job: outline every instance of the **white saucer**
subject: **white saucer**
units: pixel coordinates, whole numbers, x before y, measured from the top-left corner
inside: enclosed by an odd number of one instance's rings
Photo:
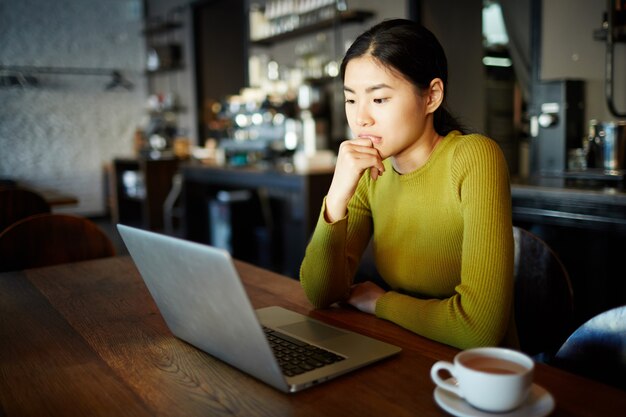
[[[493,413],[479,410],[473,407],[464,400],[455,394],[438,387],[434,390],[434,396],[435,400],[440,407],[449,413],[457,417],[544,417],[550,414],[554,410],[555,402],[551,394],[546,390],[538,385],[533,384],[528,398],[524,404],[512,411],[500,413]]]

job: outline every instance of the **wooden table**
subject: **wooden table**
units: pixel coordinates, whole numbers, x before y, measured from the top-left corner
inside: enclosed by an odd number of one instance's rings
[[[41,195],[47,201],[50,206],[54,208],[64,206],[74,206],[79,203],[79,199],[74,195],[62,192],[52,189],[47,189],[37,188],[33,190]]]
[[[38,194],[53,208],[65,206],[74,206],[78,204],[79,200],[77,196],[50,188],[42,188],[27,184],[22,184],[12,181],[4,185],[0,183],[0,188],[13,188],[18,187],[27,189],[33,191]]]
[[[457,350],[410,333],[393,324],[348,308],[312,311],[297,281],[239,262],[237,266],[255,307],[279,305],[299,311],[338,326],[356,330],[401,346],[404,350],[398,356],[296,394],[284,394],[228,366],[172,336],[161,317],[130,259],[120,257],[0,274],[0,416],[11,416],[280,416],[446,416],[433,399],[434,385],[429,378],[429,369],[437,359],[451,360]],[[621,416],[626,408],[626,392],[540,364],[536,372],[536,382],[552,393],[558,405],[553,416]]]

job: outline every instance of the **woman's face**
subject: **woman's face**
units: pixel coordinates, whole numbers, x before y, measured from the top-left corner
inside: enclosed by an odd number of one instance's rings
[[[348,123],[355,137],[369,138],[383,159],[393,156],[397,158],[405,154],[409,154],[420,145],[418,139],[424,134],[429,112],[426,105],[427,95],[423,95],[414,85],[394,71],[383,66],[368,54],[354,59],[347,64],[344,79],[345,108]]]

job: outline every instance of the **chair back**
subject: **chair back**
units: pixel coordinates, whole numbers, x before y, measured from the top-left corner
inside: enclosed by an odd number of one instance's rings
[[[50,206],[42,196],[35,192],[27,189],[15,187],[0,188],[0,232],[17,221],[35,214],[46,213],[50,213]]]
[[[553,364],[572,372],[622,388],[626,390],[626,305],[612,309],[595,316],[575,330],[556,353]]]
[[[110,239],[94,222],[82,217],[63,214],[39,214],[18,221],[0,233],[0,272],[25,269],[113,256],[115,255],[115,249]]]
[[[568,273],[558,257],[546,243],[534,234],[518,227],[513,227],[515,247],[514,275],[515,283],[515,318],[521,350],[540,359],[548,359],[553,356],[570,333],[572,329],[574,308],[572,287]]]

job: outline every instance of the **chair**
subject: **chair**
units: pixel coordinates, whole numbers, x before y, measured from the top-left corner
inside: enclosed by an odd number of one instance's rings
[[[573,294],[569,275],[558,257],[545,242],[535,235],[528,231],[514,226],[513,231],[515,245],[514,262],[514,272],[515,288],[514,305],[515,317],[521,350],[539,360],[548,360],[553,356],[570,333],[573,325]]]
[[[595,316],[574,331],[557,352],[552,364],[572,372],[622,388],[626,390],[626,305],[612,309]]]
[[[7,187],[0,189],[0,232],[15,222],[26,217],[36,214],[47,213],[51,211],[50,206],[42,196],[30,190],[16,187]]]
[[[82,217],[62,214],[38,214],[18,221],[0,233],[0,272],[10,271],[113,256],[115,255],[115,249],[109,237],[94,223],[90,220]]]

